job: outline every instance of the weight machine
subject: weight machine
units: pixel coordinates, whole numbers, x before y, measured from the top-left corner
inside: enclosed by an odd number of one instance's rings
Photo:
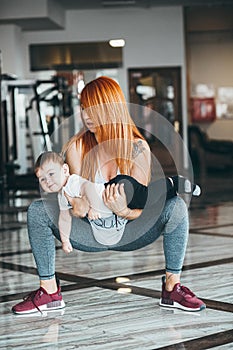
[[[77,99],[67,81],[63,76],[55,76],[50,80],[19,80],[12,76],[1,73],[0,78],[0,135],[1,139],[0,160],[0,202],[4,201],[5,196],[12,193],[14,198],[17,196],[23,196],[22,191],[27,192],[26,196],[30,195],[30,191],[34,195],[39,192],[39,188],[37,180],[33,170],[35,161],[41,152],[48,150],[61,151],[61,147],[74,133],[75,127],[74,122],[74,118],[70,118],[74,112],[74,107],[78,104]]]

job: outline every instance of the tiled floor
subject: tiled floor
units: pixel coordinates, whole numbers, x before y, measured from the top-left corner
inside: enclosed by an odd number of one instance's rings
[[[62,311],[23,317],[13,315],[10,310],[12,306],[31,290],[37,288],[38,280],[27,237],[26,216],[27,200],[18,200],[14,206],[1,205],[0,210],[1,227],[0,232],[0,268],[1,274],[0,317],[0,349],[52,349],[129,350],[176,349],[233,349],[233,203],[231,178],[226,189],[223,184],[216,189],[214,181],[208,183],[209,189],[202,197],[193,199],[190,208],[190,237],[182,277],[182,283],[187,285],[197,293],[207,303],[207,310],[195,313],[160,308],[158,304],[164,263],[161,240],[148,247],[137,251],[124,253],[120,252],[88,253],[75,251],[67,257],[62,251],[58,242],[57,246],[57,271],[62,283],[63,296],[67,307]],[[116,277],[125,277],[120,280]]]

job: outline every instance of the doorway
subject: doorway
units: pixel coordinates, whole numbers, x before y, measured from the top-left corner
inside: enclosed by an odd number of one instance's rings
[[[143,135],[149,143],[153,153],[156,155],[165,173],[174,173],[177,168],[177,158],[179,164],[182,163],[182,152],[177,145],[176,137],[170,137],[167,126],[171,128],[173,135],[178,132],[181,137],[183,132],[182,121],[181,90],[181,67],[152,67],[150,68],[132,68],[128,70],[130,103],[134,105],[139,105],[140,115],[136,116],[141,119],[136,121]]]

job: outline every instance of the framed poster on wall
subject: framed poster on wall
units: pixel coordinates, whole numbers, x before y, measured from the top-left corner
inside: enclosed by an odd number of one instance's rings
[[[216,110],[215,99],[213,98],[200,98],[194,97],[196,98],[191,98],[191,114],[192,122],[213,122],[216,118]]]

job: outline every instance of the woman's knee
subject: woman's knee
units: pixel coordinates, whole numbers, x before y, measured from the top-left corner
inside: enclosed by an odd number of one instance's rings
[[[27,214],[28,222],[28,226],[32,223],[46,223],[46,225],[50,225],[52,223],[57,223],[58,215],[59,211],[57,209],[57,204],[58,203],[49,201],[41,200],[36,200],[31,203],[28,208]]]
[[[178,196],[176,198],[176,203],[174,208],[175,214],[176,212],[179,216],[183,217],[187,217],[188,215],[188,210],[187,205],[183,199],[184,198],[182,198]]]
[[[181,225],[187,228],[188,226],[188,211],[187,206],[185,202],[180,196],[176,197],[172,200],[174,203],[173,207],[170,213],[169,212],[169,216],[166,227],[166,232],[171,231],[172,231],[180,225]]]
[[[44,210],[44,206],[42,202],[42,200],[36,200],[32,202],[29,206],[27,211],[27,215],[29,219],[35,217],[36,217],[41,214]]]
[[[29,206],[27,212],[27,221],[28,229],[29,233],[35,230],[35,226],[36,227],[42,226],[43,222],[48,222],[43,203],[42,204],[42,200],[35,200],[37,201],[33,201]]]
[[[27,220],[28,234],[31,241],[31,238],[38,236],[37,228],[40,227],[41,227],[41,218],[43,217],[42,212],[43,214],[43,208],[42,201],[40,200],[35,200],[37,201],[33,201],[29,206],[27,212]]]

